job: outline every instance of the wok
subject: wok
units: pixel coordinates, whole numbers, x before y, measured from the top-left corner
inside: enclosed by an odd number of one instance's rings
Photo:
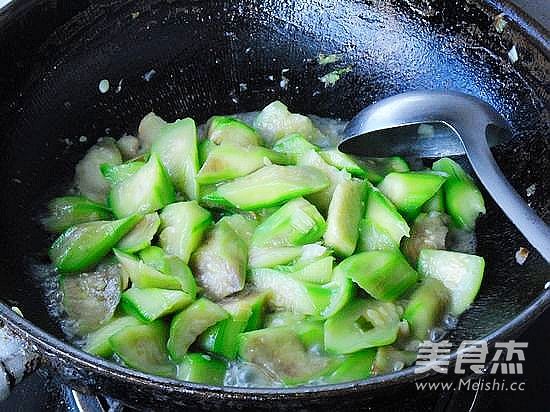
[[[236,1],[83,1],[14,1],[0,12],[0,171],[2,215],[0,219],[1,259],[0,317],[9,330],[39,354],[40,364],[74,388],[91,393],[100,392],[141,408],[261,409],[390,407],[392,400],[404,409],[410,400],[426,395],[415,390],[414,381],[442,378],[432,372],[415,375],[412,367],[393,374],[347,384],[291,389],[245,389],[212,387],[145,375],[87,355],[64,342],[59,325],[50,318],[46,301],[30,267],[36,262],[45,260],[45,251],[51,240],[36,220],[47,199],[62,192],[72,178],[74,164],[99,137],[133,132],[142,116],[152,110],[170,121],[188,115],[203,123],[210,114],[256,110],[276,98],[285,102],[293,111],[348,119],[367,104],[399,92],[417,89],[452,89],[478,96],[496,108],[511,124],[515,139],[493,151],[508,180],[546,222],[550,222],[549,56],[548,34],[505,1],[356,0]],[[456,347],[462,340],[484,338],[491,344],[517,335],[550,304],[550,291],[543,288],[550,277],[549,266],[533,250],[524,265],[517,265],[514,256],[517,249],[528,244],[487,195],[489,213],[479,220],[477,253],[487,259],[486,273],[479,296],[449,337]],[[318,79],[331,69],[317,65],[315,58],[320,53],[343,53],[341,65],[353,67],[334,87],[325,87]],[[507,24],[501,34],[494,26],[495,16],[505,12]],[[110,92],[101,95],[97,85],[104,78],[111,82]],[[507,54],[514,44],[520,59],[512,64]],[[23,320],[9,308],[16,304],[26,316]],[[153,69],[157,73],[146,81],[143,76]],[[288,80],[288,87],[281,87],[282,73]]]

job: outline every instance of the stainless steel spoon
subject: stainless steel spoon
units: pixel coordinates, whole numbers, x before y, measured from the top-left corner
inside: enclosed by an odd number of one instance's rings
[[[550,262],[550,227],[529,207],[508,182],[492,156],[489,146],[511,139],[512,135],[507,123],[490,105],[475,97],[463,93],[447,91],[413,91],[386,98],[362,110],[348,124],[344,132],[344,138],[338,147],[343,152],[365,156],[382,157],[395,155],[423,157],[428,158],[462,154],[466,154],[479,179],[502,210],[547,262]]]

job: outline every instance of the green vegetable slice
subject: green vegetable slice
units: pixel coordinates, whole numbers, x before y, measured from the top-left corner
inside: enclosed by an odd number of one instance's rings
[[[294,385],[307,382],[328,372],[333,365],[330,359],[307,350],[305,346],[292,327],[273,327],[240,334],[239,355],[241,359],[258,365],[275,375],[287,385]]]
[[[337,254],[344,257],[350,256],[354,253],[359,235],[359,224],[363,215],[365,206],[364,200],[365,196],[366,186],[364,181],[354,179],[341,182],[336,187],[331,201],[329,206],[327,220],[327,228],[324,234],[324,240],[326,245],[334,249]]]
[[[393,204],[376,188],[371,188],[368,193],[366,210],[365,215],[366,219],[377,224],[386,231],[398,246],[403,236],[409,237],[410,229],[406,221],[399,213]]]
[[[217,145],[211,141],[207,139],[203,140],[198,143],[198,153],[199,165],[202,166],[205,162],[208,157],[209,153],[217,147]]]
[[[209,140],[219,145],[225,145],[229,144],[239,146],[257,146],[261,144],[261,138],[256,131],[245,123],[237,119],[224,116],[212,116],[207,123],[207,136]]]
[[[274,101],[264,108],[258,115],[254,123],[254,127],[262,136],[267,143],[272,145],[279,139],[294,133],[300,133],[305,139],[310,140],[317,138],[320,134],[319,130],[314,125],[309,117],[299,114],[290,113],[286,105],[279,101]]]
[[[207,354],[197,353],[187,353],[177,367],[177,379],[197,383],[221,386],[223,385],[227,367],[226,363]]]
[[[455,316],[458,316],[467,309],[474,300],[480,288],[484,272],[485,262],[483,258],[475,255],[470,255],[462,253],[439,250],[424,249],[420,253],[418,261],[418,270],[420,274],[426,277],[432,277],[440,280],[450,292],[450,313]]]
[[[443,213],[445,212],[445,204],[444,189],[442,188],[437,191],[435,195],[422,206],[422,211],[425,212],[434,212],[432,211]]]
[[[407,320],[413,336],[420,340],[427,339],[429,330],[440,322],[446,311],[450,300],[449,292],[440,280],[428,277],[423,282],[413,293],[404,311],[403,318]]]
[[[223,208],[229,205],[242,210],[256,210],[278,205],[286,201],[323,190],[329,186],[329,182],[323,173],[312,167],[288,166],[271,165],[262,168],[246,176],[238,178],[230,182],[222,184],[215,191],[204,196],[203,199],[218,205]]]
[[[199,285],[203,288],[206,296],[216,301],[243,289],[245,281],[248,257],[246,244],[236,233],[227,222],[222,220],[215,225],[212,230],[208,232],[202,245],[191,255],[190,265]]]
[[[48,231],[58,233],[62,232],[75,225],[100,220],[107,220],[113,217],[111,213],[105,206],[98,203],[93,202],[81,196],[66,196],[56,198],[49,202],[48,207],[48,215],[41,221]]]
[[[246,244],[248,246],[251,244],[253,235],[259,223],[254,219],[250,217],[245,216],[238,214],[234,214],[232,215],[223,217],[220,221],[225,221]]]
[[[201,184],[214,184],[226,180],[228,180],[247,175],[263,167],[267,164],[272,163],[285,165],[290,163],[286,155],[258,146],[253,146],[245,147],[229,145],[215,146],[210,152],[205,162],[199,171],[197,177],[197,182]]]
[[[124,312],[132,315],[146,322],[150,322],[170,314],[181,310],[188,306],[194,299],[188,294],[178,290],[171,290],[154,288],[144,289],[133,287],[124,292],[121,299],[121,307]]]
[[[357,245],[357,251],[360,252],[380,250],[391,250],[398,249],[399,245],[395,241],[391,234],[378,224],[369,219],[364,219],[360,221],[359,232],[359,237]]]
[[[277,269],[286,272],[294,278],[300,280],[307,282],[319,284],[324,284],[328,282],[332,279],[334,257],[328,256],[306,263],[298,263],[291,266],[278,266]]]
[[[175,377],[176,371],[175,365],[170,362],[166,351],[167,327],[161,319],[152,323],[144,325],[130,326],[124,328],[113,335],[109,340],[113,352],[123,361],[125,365],[133,369],[159,376],[172,378]]]
[[[278,308],[282,308],[300,313],[312,315],[320,315],[330,302],[331,296],[331,290],[322,286],[315,284],[298,280],[289,274],[279,271],[271,269],[251,269],[249,276],[250,282],[260,291],[271,291],[271,303]]]
[[[328,187],[308,196],[308,199],[319,208],[321,212],[326,213],[328,210],[334,192],[338,184],[351,178],[349,173],[345,171],[342,171],[328,164],[320,155],[317,151],[311,150],[301,156],[298,162],[298,166],[312,167],[317,169],[322,173],[323,173],[330,183]]]
[[[259,293],[245,294],[242,296],[237,296],[218,303],[231,315],[229,317],[217,323],[206,330],[200,337],[198,341],[201,348],[209,352],[218,354],[228,359],[235,359],[238,348],[238,340],[239,334],[246,331],[258,329],[261,325],[268,295],[268,293]]]
[[[165,258],[168,256],[163,249],[157,246],[149,246],[139,251],[139,257],[143,262],[145,264],[163,273],[168,273],[168,266]]]
[[[62,295],[62,307],[70,318],[76,321],[76,325],[79,335],[84,335],[98,329],[112,318],[119,303],[121,294],[121,280],[119,267],[108,263],[99,264],[95,271],[82,273],[75,275],[65,275],[60,278],[60,288]]]
[[[364,349],[392,344],[397,338],[399,327],[400,317],[396,306],[389,302],[378,302],[373,300],[357,299],[352,301],[345,307],[325,322],[325,347],[327,351],[342,354],[352,353]]]
[[[433,171],[445,172],[448,176],[444,186],[446,208],[454,222],[459,228],[471,231],[475,229],[475,222],[479,215],[486,213],[485,203],[481,193],[474,183],[472,179],[457,163],[452,160],[447,158],[443,158],[434,163],[432,167]]]
[[[86,339],[86,343],[82,350],[88,353],[105,358],[110,358],[113,354],[113,352],[109,341],[110,337],[127,327],[142,325],[142,322],[132,316],[123,316],[121,317],[112,319],[99,329],[87,335]]]
[[[142,220],[116,245],[117,249],[127,253],[135,253],[149,246],[160,225],[160,219],[157,213],[152,213],[144,216]]]
[[[125,217],[135,213],[145,214],[150,213],[162,208],[175,200],[175,196],[174,189],[166,172],[156,156],[152,154],[147,163],[131,176],[114,186],[109,195],[109,204],[117,217]]]
[[[403,158],[395,156],[396,157],[380,158],[362,158],[362,165],[367,174],[366,176],[369,181],[374,184],[380,183],[387,174],[394,172],[406,172],[410,170],[409,166]]]
[[[194,276],[189,266],[176,256],[167,256],[164,258],[166,273],[178,279],[181,285],[181,289],[189,295],[190,295],[192,299],[195,299],[198,289],[196,281]]]
[[[154,142],[150,152],[158,157],[166,169],[173,183],[177,190],[186,195],[189,199],[194,200],[198,198],[199,189],[196,181],[199,165],[197,143],[197,131],[194,120],[190,118],[185,118],[172,123],[167,124],[160,130],[158,138]]]
[[[293,133],[278,140],[273,146],[274,151],[286,154],[290,158],[295,165],[302,155],[310,150],[319,150],[319,148],[305,139],[302,135],[297,133]]]
[[[167,347],[173,361],[182,362],[189,347],[197,338],[202,333],[211,326],[222,320],[227,318],[229,315],[222,307],[212,302],[205,298],[201,298],[173,317],[170,328],[170,336],[168,340]]]
[[[354,176],[361,178],[367,177],[366,171],[360,166],[358,161],[355,160],[353,156],[339,151],[336,147],[332,149],[327,149],[323,150],[319,153],[324,160],[330,165],[342,170],[345,170]]]
[[[272,268],[281,265],[285,265],[297,259],[302,253],[302,247],[274,247],[260,248],[254,247],[250,249],[249,253],[248,268]]]
[[[188,202],[180,202],[171,204],[164,208],[160,216],[161,222],[160,244],[167,254],[176,255],[186,263],[188,262],[191,254],[199,245],[207,228],[211,225],[212,219],[210,212],[198,205],[197,201],[190,201]]]
[[[134,215],[126,218],[114,221],[98,221],[80,224],[72,227],[59,236],[50,248],[49,253],[49,257],[56,267],[61,272],[79,272],[88,269],[101,260],[118,242],[127,233],[141,220],[141,216]]]
[[[332,316],[344,308],[352,298],[355,292],[355,287],[353,282],[348,278],[338,265],[333,272],[333,280],[323,287],[331,292],[329,304],[323,311],[321,315],[326,318]]]
[[[134,161],[118,165],[102,164],[100,167],[101,172],[107,181],[113,186],[125,180],[136,173],[138,171],[146,164],[142,161]]]
[[[366,379],[372,375],[372,368],[377,351],[374,349],[366,349],[345,356],[343,360],[335,370],[323,379],[327,383],[334,384]]]
[[[306,200],[302,198],[298,198],[288,202],[265,220],[255,231],[252,240],[253,247],[280,247],[304,245],[315,242],[320,239],[324,232],[326,227],[325,220],[314,206]]]
[[[386,251],[373,251],[360,253],[347,258],[339,264],[339,269],[342,270],[346,277],[350,278],[369,294],[378,300],[389,301],[396,299],[416,283],[418,276],[415,270],[411,268],[399,250],[392,251],[388,250]]]
[[[438,174],[427,172],[410,172],[398,173],[394,172],[386,175],[378,187],[381,192],[392,201],[399,211],[403,213],[407,216],[413,218],[418,214],[423,204],[433,197],[446,180],[446,178]]]
[[[180,290],[184,288],[179,278],[162,273],[150,266],[132,256],[115,249],[114,248],[114,253],[121,265],[122,269],[131,280],[133,285],[141,289],[156,288],[175,290]]]

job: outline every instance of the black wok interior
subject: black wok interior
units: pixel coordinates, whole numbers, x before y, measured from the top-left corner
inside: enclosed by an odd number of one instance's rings
[[[256,110],[276,98],[286,103],[293,111],[348,119],[367,104],[386,96],[412,89],[453,89],[479,96],[497,109],[512,124],[515,140],[494,150],[498,162],[514,186],[546,222],[550,222],[550,149],[548,108],[550,100],[550,64],[541,43],[533,41],[512,21],[501,35],[493,27],[494,8],[474,2],[373,0],[223,1],[118,1],[88,3],[84,1],[47,1],[30,13],[20,4],[19,9],[0,16],[0,167],[2,216],[0,220],[2,283],[0,297],[6,302],[18,305],[29,320],[60,337],[59,327],[48,316],[41,291],[30,274],[30,264],[43,261],[51,238],[42,231],[37,219],[47,199],[62,192],[72,176],[75,163],[100,136],[134,133],[140,118],[151,110],[171,121],[189,115],[201,123],[213,114]],[[488,212],[478,223],[478,253],[487,259],[486,274],[479,297],[452,334],[453,341],[483,337],[512,320],[541,293],[550,276],[549,267],[534,250],[523,267],[517,264],[513,255],[520,246],[530,246],[487,196]],[[340,65],[354,68],[333,87],[326,87],[317,79],[332,69],[316,64],[318,53],[336,53],[345,55]],[[506,54],[514,43],[521,59],[512,66]],[[99,93],[98,82],[107,78],[112,86],[107,94]],[[281,73],[290,80],[286,89],[280,87]],[[153,68],[156,73],[149,82],[142,77]],[[535,193],[527,198],[526,189],[535,183]],[[89,138],[85,143],[78,140],[83,134]]]

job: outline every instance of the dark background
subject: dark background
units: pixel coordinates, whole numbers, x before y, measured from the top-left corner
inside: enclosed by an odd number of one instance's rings
[[[540,411],[548,411],[549,407],[548,393],[550,393],[550,357],[548,353],[550,338],[550,312],[546,312],[516,341],[524,341],[529,342],[529,348],[525,351],[524,373],[522,379],[525,383],[525,392],[479,392],[474,411],[513,411],[517,410]],[[40,373],[35,373],[15,389],[9,400],[0,404],[0,411],[13,412],[19,411],[23,412],[62,411],[66,410],[66,404],[57,386]],[[512,0],[549,30],[550,28],[550,0]],[[447,406],[453,411],[468,410],[471,399],[470,394],[466,394],[463,399],[459,394],[456,401]],[[0,6],[6,1],[0,0]],[[513,379],[518,382],[518,375]]]

